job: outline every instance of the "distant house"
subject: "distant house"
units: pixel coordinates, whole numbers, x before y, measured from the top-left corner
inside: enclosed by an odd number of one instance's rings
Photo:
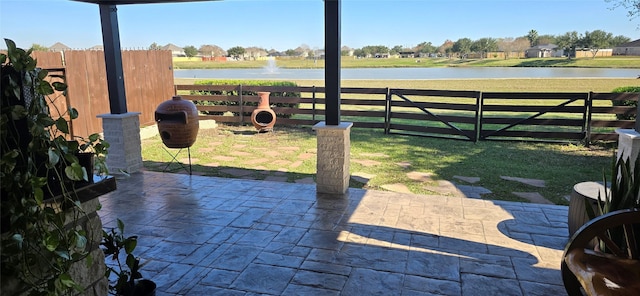
[[[161,50],[168,50],[172,52],[172,56],[177,57],[186,56],[184,49],[173,44],[170,43],[166,45],[162,47],[161,46]]]
[[[535,58],[556,57],[562,57],[564,53],[563,49],[558,49],[558,46],[554,44],[541,44],[543,45],[538,45],[530,48],[525,51],[525,58]]]
[[[640,56],[640,39],[633,41],[619,45],[613,48],[613,55],[623,55]]]
[[[269,57],[280,57],[285,56],[285,54],[281,52],[275,51],[269,51],[268,56]]]
[[[408,51],[404,52],[400,52],[398,53],[400,58],[414,58],[416,57],[416,53],[413,51]]]
[[[388,58],[390,57],[390,53],[375,53],[374,56],[374,58]]]
[[[96,45],[90,48],[89,49],[89,50],[98,51],[103,51],[104,49],[103,45]]]
[[[265,60],[268,56],[268,52],[261,48],[255,47],[247,47],[246,49],[245,47],[245,52],[242,56],[243,59],[248,60]]]
[[[49,51],[58,52],[62,52],[66,50],[71,50],[71,48],[67,46],[62,43],[58,42],[56,42],[56,43],[49,47]]]
[[[315,50],[313,53],[313,59],[321,59],[321,60],[325,58],[325,51],[323,50]]]
[[[346,52],[347,54],[347,56],[353,56],[354,50],[347,46],[343,46],[341,49],[341,52]]]

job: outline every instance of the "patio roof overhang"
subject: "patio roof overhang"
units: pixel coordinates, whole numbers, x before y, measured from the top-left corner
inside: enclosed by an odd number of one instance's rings
[[[109,97],[111,114],[122,114],[127,113],[124,79],[122,64],[121,50],[117,17],[117,5],[142,4],[178,3],[191,2],[218,1],[221,0],[70,0],[72,1],[99,4],[101,21]],[[325,26],[325,73],[326,125],[340,125],[340,119],[340,20],[340,0],[324,0],[325,10],[324,20]]]

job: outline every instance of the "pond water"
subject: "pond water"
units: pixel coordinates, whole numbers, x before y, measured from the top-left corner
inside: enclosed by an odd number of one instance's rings
[[[640,69],[578,68],[556,68],[492,67],[466,67],[464,68],[346,68],[341,70],[341,79],[348,80],[411,80],[434,79],[471,79],[494,78],[636,78],[640,77]],[[324,69],[286,69],[274,67],[259,69],[200,69],[174,70],[174,78],[181,78],[241,79],[263,79],[268,80],[291,79],[303,79],[320,80],[324,79]]]

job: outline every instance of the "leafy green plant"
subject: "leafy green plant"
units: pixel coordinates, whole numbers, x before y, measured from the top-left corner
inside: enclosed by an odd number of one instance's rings
[[[69,146],[72,151],[78,151],[78,153],[85,153],[89,154],[93,157],[95,162],[93,162],[95,170],[98,175],[106,175],[109,173],[108,168],[106,164],[106,160],[108,153],[108,149],[110,145],[107,141],[102,138],[100,134],[96,133],[90,135],[86,138],[78,136],[74,136],[75,140],[69,142]],[[88,174],[94,172],[85,172]]]
[[[637,156],[633,170],[629,159],[618,158],[614,152],[611,170],[612,177],[609,190],[605,190],[604,198],[599,191],[598,196],[597,209],[598,213],[595,212],[590,202],[585,199],[585,207],[589,218],[593,219],[598,216],[619,210],[628,209],[640,209],[640,157]],[[628,238],[626,232],[621,229],[609,229],[605,235],[619,246],[624,246]],[[597,247],[603,252],[609,252],[602,240]],[[606,174],[603,173],[603,184],[608,184]],[[635,230],[640,232],[640,229]]]
[[[109,279],[112,273],[116,276],[116,280],[109,283],[109,292],[116,295],[139,295],[148,289],[155,289],[155,284],[147,280],[142,280],[142,276],[140,272],[141,267],[139,258],[135,257],[133,253],[137,245],[137,236],[133,236],[125,237],[124,232],[125,224],[119,219],[117,219],[117,228],[111,228],[109,232],[103,230],[103,240],[101,243],[106,258],[110,257],[115,262],[115,266],[108,266],[105,276]],[[121,254],[125,255],[123,265]]]
[[[1,197],[1,264],[3,292],[10,291],[17,294],[42,295],[61,295],[83,290],[70,275],[70,269],[73,264],[87,258],[89,246],[94,244],[87,238],[91,236],[90,230],[83,228],[81,221],[88,216],[81,207],[76,191],[80,181],[86,180],[87,172],[79,163],[76,153],[78,148],[69,141],[71,137],[66,116],[72,119],[78,118],[76,109],[58,110],[54,101],[64,96],[67,86],[62,82],[48,82],[49,72],[37,67],[37,62],[30,56],[31,50],[26,51],[17,47],[13,41],[6,39],[7,54],[0,54],[1,69],[0,176],[2,180]]]
[[[611,93],[637,93],[640,100],[640,86],[628,86],[626,87],[619,87],[614,89]],[[637,107],[638,100],[612,100],[613,106],[630,106]],[[616,114],[616,118],[620,120],[635,120],[637,115],[638,114]]]
[[[616,210],[636,208],[640,208],[640,157],[636,158],[634,169],[632,171],[630,159],[617,158],[617,156],[614,152],[611,170],[612,177],[609,190],[606,190],[604,198],[599,191],[598,198],[597,215],[591,206],[586,206],[588,216],[592,219],[598,215],[602,215]],[[603,178],[604,184],[609,184],[605,175],[603,172]]]

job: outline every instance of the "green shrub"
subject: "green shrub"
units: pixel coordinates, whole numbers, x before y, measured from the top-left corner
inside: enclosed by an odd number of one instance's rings
[[[614,89],[611,93],[639,93],[640,97],[640,86],[627,86],[625,87],[619,87]],[[637,107],[638,100],[612,100],[613,106],[630,106]],[[619,120],[636,120],[636,114],[624,115],[626,114],[616,114],[616,118]]]
[[[196,85],[225,85],[260,86],[280,86],[295,87],[298,85],[294,82],[282,81],[278,82],[274,81],[240,80],[204,80],[193,83]],[[216,95],[237,96],[239,95],[237,90],[233,90],[231,91],[191,91],[191,95]],[[239,102],[233,101],[193,101],[197,105],[201,105],[205,106],[210,105],[217,105],[238,106]],[[273,92],[269,95],[272,97],[300,97],[300,92]],[[297,103],[275,103],[276,107],[298,108],[299,104]],[[257,96],[257,92],[253,91],[242,91],[242,96]],[[257,102],[251,102],[243,101],[243,106],[257,106]],[[208,111],[203,113],[210,115],[222,115],[223,112]],[[283,114],[277,113],[276,116],[282,118],[290,118],[293,114]],[[246,112],[242,115],[250,116],[252,112]],[[238,115],[238,113],[234,111],[234,115]]]

